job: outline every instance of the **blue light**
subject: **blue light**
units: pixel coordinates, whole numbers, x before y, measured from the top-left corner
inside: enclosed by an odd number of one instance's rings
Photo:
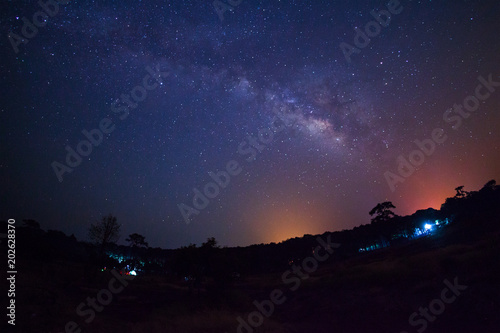
[[[431,230],[432,229],[432,225],[428,224],[425,224],[424,227],[426,230]]]

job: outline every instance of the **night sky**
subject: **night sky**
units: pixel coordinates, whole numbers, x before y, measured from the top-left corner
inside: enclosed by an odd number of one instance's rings
[[[122,226],[121,244],[130,233],[141,233],[153,247],[175,248],[215,237],[221,245],[234,246],[284,241],[289,238],[351,228],[371,221],[368,212],[379,202],[393,201],[398,215],[412,214],[416,209],[437,208],[462,184],[466,190],[478,190],[490,179],[500,180],[500,80],[500,3],[496,1],[391,1],[390,5],[383,1],[243,1],[219,2],[217,11],[212,1],[160,1],[156,0],[70,1],[35,17],[39,26],[23,27],[41,8],[36,1],[4,1],[1,5],[0,72],[1,76],[0,133],[1,206],[0,219],[37,219],[43,229],[57,229],[86,241],[88,226],[111,212]],[[370,11],[382,11],[377,25]]]

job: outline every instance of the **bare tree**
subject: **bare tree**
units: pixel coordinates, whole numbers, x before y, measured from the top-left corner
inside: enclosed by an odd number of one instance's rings
[[[100,253],[104,250],[105,246],[109,244],[116,243],[120,236],[120,226],[117,222],[117,218],[110,214],[108,216],[104,216],[101,221],[91,225],[89,229],[89,239],[100,247]]]

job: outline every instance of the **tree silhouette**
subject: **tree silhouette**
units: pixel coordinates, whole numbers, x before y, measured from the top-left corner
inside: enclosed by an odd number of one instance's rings
[[[387,202],[380,203],[376,206],[369,212],[370,216],[372,216],[376,214],[376,216],[371,219],[371,223],[377,224],[378,223],[387,221],[396,216],[392,210],[391,212],[391,208],[397,208],[389,201],[385,201]]]
[[[216,239],[213,237],[209,238],[207,238],[207,241],[203,243],[202,244],[202,248],[218,248]]]
[[[456,188],[455,189],[456,193],[455,198],[463,198],[467,196],[470,193],[462,189],[465,187],[463,185]]]
[[[489,181],[488,181],[483,187],[480,191],[493,191],[495,189],[496,185],[496,181],[493,179]]]
[[[109,244],[116,243],[120,236],[120,226],[117,222],[117,218],[109,214],[108,216],[102,217],[101,221],[91,225],[89,229],[89,237],[93,243],[99,246],[101,254],[108,243]]]
[[[145,237],[139,234],[135,233],[131,234],[130,234],[126,241],[129,242],[131,247],[143,247],[147,248],[148,247],[148,243],[145,241]]]

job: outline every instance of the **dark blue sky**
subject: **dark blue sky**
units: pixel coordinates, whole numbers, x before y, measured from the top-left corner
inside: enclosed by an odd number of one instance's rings
[[[2,196],[0,218],[36,219],[44,229],[57,229],[85,240],[89,224],[112,212],[122,225],[122,242],[132,232],[143,234],[152,246],[174,248],[214,237],[223,245],[231,246],[283,240],[292,237],[344,229],[369,222],[368,211],[381,201],[392,200],[399,215],[430,207],[438,208],[459,184],[475,190],[492,178],[500,180],[499,127],[500,86],[499,53],[500,4],[495,1],[410,1],[390,2],[391,20],[380,13],[381,27],[370,13],[389,10],[385,1],[244,1],[222,14],[222,21],[211,1],[125,1],[73,1],[48,8],[48,16],[38,15],[36,31],[22,25],[42,9],[36,1],[9,1],[1,5],[1,49],[0,160]],[[70,167],[66,161],[68,149],[83,152],[81,162]],[[346,58],[340,46],[348,44],[358,50]],[[83,129],[94,135],[90,140],[82,133]],[[371,34],[370,41],[355,31]],[[470,110],[459,107],[466,101]],[[53,167],[57,164],[62,182]]]

